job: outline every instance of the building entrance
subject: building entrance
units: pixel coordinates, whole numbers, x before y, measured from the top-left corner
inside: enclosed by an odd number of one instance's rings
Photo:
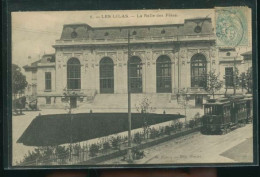
[[[70,97],[70,107],[72,108],[76,108],[77,106],[77,97]]]
[[[195,98],[195,107],[198,108],[202,108],[203,106],[203,96],[201,95],[196,95]]]

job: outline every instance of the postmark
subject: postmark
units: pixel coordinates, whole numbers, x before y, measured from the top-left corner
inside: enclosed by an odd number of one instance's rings
[[[247,46],[248,44],[248,25],[246,13],[246,9],[242,7],[225,7],[223,8],[217,8],[216,11],[216,29],[217,45],[220,46],[227,46],[231,47],[242,46]]]

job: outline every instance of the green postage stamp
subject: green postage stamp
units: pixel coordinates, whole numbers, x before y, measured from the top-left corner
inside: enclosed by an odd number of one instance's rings
[[[248,26],[248,17],[247,19],[248,13],[248,8],[246,7],[220,7],[216,8],[216,29],[217,45],[220,46],[234,46],[232,47],[241,46],[247,46],[248,44],[248,31],[249,33]]]

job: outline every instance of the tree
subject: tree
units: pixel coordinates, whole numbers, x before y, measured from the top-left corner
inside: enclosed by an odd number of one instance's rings
[[[237,67],[234,67],[233,78],[233,85],[234,91],[233,93],[235,96],[236,92],[236,88],[237,90],[240,86],[240,84],[239,71]]]
[[[148,137],[149,129],[150,129],[150,125],[149,125],[147,120],[148,116],[147,113],[148,115],[148,113],[153,111],[153,108],[149,105],[151,105],[151,101],[146,97],[143,97],[140,103],[138,104],[140,105],[136,105],[136,111],[140,113],[143,120],[143,124],[144,138]]]
[[[244,72],[242,73],[241,73],[239,78],[240,80],[240,86],[242,90],[242,93],[244,89],[246,89],[247,82],[246,81],[246,73]]]
[[[220,81],[219,76],[219,74],[216,74],[215,70],[213,70],[209,72],[207,76],[208,77],[208,81],[205,87],[205,90],[210,93],[213,97],[214,98],[216,92],[220,90],[222,87],[223,83],[224,82]]]
[[[187,122],[186,119],[187,119],[187,115],[186,114],[187,108],[189,104],[189,100],[188,95],[187,97],[188,91],[186,90],[182,90],[182,92],[181,90],[179,94],[178,92],[177,99],[178,105],[179,103],[184,110],[185,122],[185,123]]]
[[[63,91],[63,97],[62,101],[66,104],[65,106],[65,110],[69,109],[68,110],[68,115],[70,118],[70,137],[69,152],[69,156],[71,161],[72,159],[72,144],[73,140],[72,133],[72,129],[73,117],[72,112],[71,101],[71,97],[75,97],[78,98],[79,96],[79,94],[78,93],[74,91],[70,91],[66,88],[64,88]]]
[[[28,84],[26,80],[26,76],[22,74],[21,69],[18,65],[14,64],[12,64],[12,88],[13,86],[12,92],[16,99],[17,94],[21,93],[25,89]]]
[[[12,64],[12,91],[13,97],[14,99],[12,100],[16,100],[17,99],[17,95],[22,93],[27,86],[28,84],[26,80],[26,76],[22,74],[21,69],[18,65],[14,64]],[[16,109],[15,105],[17,104],[14,104],[14,109]]]
[[[226,84],[226,86],[225,89],[226,89],[225,91],[225,95],[226,97],[227,89],[229,88],[233,88],[234,92],[233,91],[234,96],[236,93],[236,89],[238,89],[240,87],[241,83],[241,81],[238,68],[236,67],[235,66],[233,71],[232,74],[228,75],[226,75],[224,76],[224,80],[226,80],[226,83],[227,84],[227,80],[228,80],[232,79],[231,80],[230,82],[232,83],[228,86]]]
[[[245,88],[246,88],[248,93],[252,93],[253,82],[252,78],[253,80],[252,75],[252,67],[248,68],[248,69],[245,74]]]

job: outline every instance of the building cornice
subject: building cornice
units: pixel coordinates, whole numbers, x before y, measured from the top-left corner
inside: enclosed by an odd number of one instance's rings
[[[204,34],[202,35],[193,35],[173,36],[161,37],[141,38],[131,38],[130,41],[131,44],[164,44],[178,42],[190,42],[209,41],[216,41],[216,36],[213,34]],[[127,45],[129,41],[125,38],[120,38],[122,39],[115,39],[111,40],[107,39],[93,40],[56,40],[56,42],[53,46],[54,48],[58,47],[75,46],[90,46],[109,45]]]

